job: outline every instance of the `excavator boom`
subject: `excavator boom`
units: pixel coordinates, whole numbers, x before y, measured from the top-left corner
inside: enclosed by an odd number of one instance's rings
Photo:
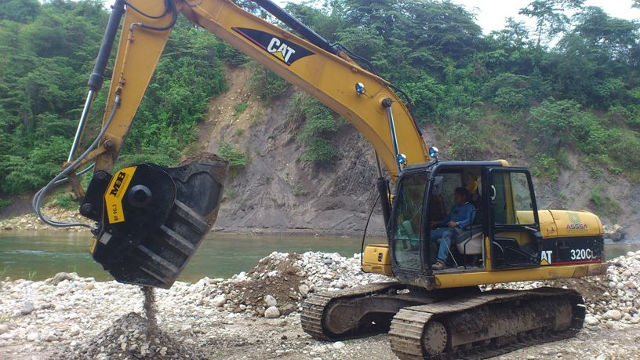
[[[221,38],[291,83],[312,95],[356,127],[371,144],[393,182],[405,166],[427,162],[429,158],[425,142],[407,106],[394,92],[390,83],[354,62],[344,49],[337,48],[298,21],[270,0],[255,1],[304,37],[278,27],[246,11],[229,0],[116,0],[89,85],[90,90],[69,159],[70,164],[61,175],[67,177],[52,181],[69,180],[75,191],[83,198],[80,213],[98,223],[91,249],[94,258],[119,281],[138,285],[170,287],[176,279],[214,222],[217,215],[227,167],[226,161],[209,154],[198,156],[171,169],[149,164],[140,164],[112,172],[136,113],[179,14]],[[94,143],[85,153],[75,158],[79,139],[93,98],[102,84],[104,71],[121,22],[121,31],[101,131]],[[93,178],[85,194],[75,177],[76,169],[95,161]],[[379,190],[383,196],[383,212],[387,220],[390,210],[388,185],[379,166]],[[49,191],[47,187],[34,201],[34,208],[39,209],[40,198]]]

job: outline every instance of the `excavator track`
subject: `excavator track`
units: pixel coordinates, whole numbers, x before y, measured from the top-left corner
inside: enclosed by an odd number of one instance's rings
[[[389,338],[392,350],[401,360],[470,359],[482,359],[499,355],[521,348],[541,343],[560,340],[574,336],[582,327],[585,314],[583,298],[576,291],[554,288],[541,288],[527,291],[493,291],[483,293],[479,296],[471,296],[449,299],[431,304],[407,307],[402,309],[394,316],[389,333]]]
[[[384,283],[375,283],[338,291],[325,291],[316,293],[312,295],[304,302],[301,317],[301,324],[304,331],[315,339],[327,341],[335,340],[342,337],[327,331],[325,323],[326,315],[326,310],[329,304],[333,301],[344,299],[362,298],[391,291],[401,285],[396,282],[386,282]]]
[[[395,282],[382,282],[356,287],[339,291],[321,292],[312,295],[305,301],[301,315],[302,329],[317,340],[331,341],[388,332],[393,316],[402,309],[408,307],[433,303],[463,296],[480,295],[478,287],[469,287],[428,291],[423,288],[410,286]]]

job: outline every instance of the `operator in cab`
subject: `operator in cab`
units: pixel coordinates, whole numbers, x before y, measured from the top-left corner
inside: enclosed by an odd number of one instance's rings
[[[435,221],[431,223],[432,228],[430,237],[431,241],[435,241],[439,243],[439,247],[436,259],[436,263],[431,267],[435,270],[441,270],[447,267],[446,263],[449,256],[451,243],[456,238],[457,234],[456,229],[462,229],[471,224],[473,219],[474,207],[469,200],[471,195],[465,187],[457,187],[454,192],[454,205],[448,215],[441,221]]]

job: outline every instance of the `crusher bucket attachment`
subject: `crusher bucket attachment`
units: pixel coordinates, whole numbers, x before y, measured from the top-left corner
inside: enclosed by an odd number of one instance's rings
[[[98,222],[99,226],[91,247],[92,257],[119,282],[145,286],[170,288],[215,222],[223,191],[223,187],[228,167],[227,161],[212,154],[205,154],[189,160],[176,167],[167,168],[151,164],[142,164],[121,169],[112,175],[101,171],[95,173],[80,209],[81,214]]]

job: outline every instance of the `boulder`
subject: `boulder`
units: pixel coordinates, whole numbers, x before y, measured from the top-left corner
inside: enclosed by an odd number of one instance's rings
[[[270,295],[266,295],[264,298],[264,301],[267,307],[273,307],[277,306],[277,301],[274,297]]]
[[[212,302],[216,307],[221,307],[225,305],[227,299],[226,298],[224,294],[220,294],[220,295],[215,296]]]
[[[620,241],[624,239],[626,234],[623,227],[621,225],[617,224],[612,224],[614,225],[604,225],[603,227],[604,233],[604,237],[613,241],[616,242]]]
[[[269,307],[265,310],[264,315],[265,318],[277,318],[280,316],[280,312],[277,307],[273,306]]]

